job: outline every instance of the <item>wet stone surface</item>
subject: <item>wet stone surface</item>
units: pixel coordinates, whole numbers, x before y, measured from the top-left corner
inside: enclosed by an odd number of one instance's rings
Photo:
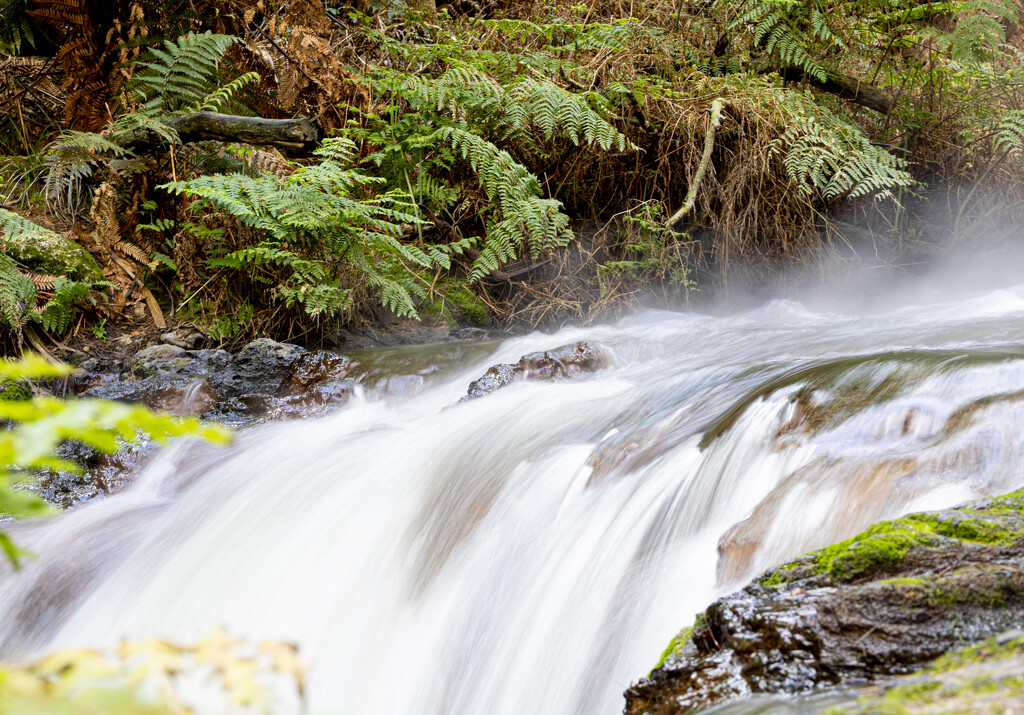
[[[489,368],[484,375],[470,384],[466,396],[463,401],[484,396],[514,382],[522,380],[548,380],[571,377],[587,372],[593,372],[608,366],[608,360],[604,353],[583,341],[570,345],[562,346],[549,351],[537,352],[524,355],[516,364],[499,364]]]
[[[671,643],[660,666],[626,691],[626,715],[682,713],[755,694],[800,694],[839,684],[854,684],[909,672],[958,647],[1019,627],[1024,606],[1024,491],[954,509],[915,515],[877,525],[851,539],[810,554],[770,572],[742,590],[715,602]]]

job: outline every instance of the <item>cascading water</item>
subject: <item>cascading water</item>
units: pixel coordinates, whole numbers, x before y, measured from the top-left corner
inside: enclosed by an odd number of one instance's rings
[[[785,558],[849,535],[878,519],[1009,490],[1024,482],[1024,287],[868,316],[811,311],[786,301],[727,318],[651,312],[616,325],[511,339],[470,360],[408,383],[405,395],[369,388],[331,417],[261,426],[242,432],[231,450],[184,444],[165,451],[126,492],[42,523],[24,525],[14,536],[39,558],[0,584],[2,656],[157,635],[194,640],[220,625],[247,637],[296,640],[309,667],[312,711],[360,714],[536,713],[593,715],[620,712],[622,690],[650,669],[669,638],[717,595]],[[584,338],[611,356],[612,368],[573,381],[517,384],[480,399],[457,405],[469,382],[492,364]]]

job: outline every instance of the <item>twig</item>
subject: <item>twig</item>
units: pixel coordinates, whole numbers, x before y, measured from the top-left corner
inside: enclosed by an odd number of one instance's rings
[[[675,230],[692,209],[695,203],[698,190],[711,159],[716,131],[720,127],[724,103],[720,97],[712,102],[711,109],[711,121],[705,140],[703,154],[683,205],[673,216],[669,218],[666,225],[670,230]]]

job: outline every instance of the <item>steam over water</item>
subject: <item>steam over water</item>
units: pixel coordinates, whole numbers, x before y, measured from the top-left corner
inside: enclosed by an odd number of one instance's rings
[[[165,451],[129,491],[18,532],[16,538],[40,557],[19,574],[6,574],[0,584],[2,656],[158,635],[195,640],[220,625],[244,636],[297,641],[309,666],[312,711],[351,714],[608,714],[621,712],[623,689],[653,666],[670,638],[713,599],[777,562],[851,534],[881,518],[1011,490],[1024,481],[1024,287],[867,316],[809,310],[795,302],[778,302],[729,318],[651,312],[618,324],[508,340],[423,378],[407,379],[404,393],[371,388],[331,417],[251,428],[228,450],[189,444]],[[604,349],[614,366],[574,381],[518,384],[472,402],[456,404],[470,382],[492,364],[580,339]]]

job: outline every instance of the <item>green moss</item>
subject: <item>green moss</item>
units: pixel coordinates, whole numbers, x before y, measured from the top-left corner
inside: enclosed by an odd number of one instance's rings
[[[677,659],[683,655],[683,650],[691,638],[693,631],[705,627],[707,622],[705,612],[697,615],[692,626],[683,629],[672,638],[668,645],[662,653],[658,662],[654,669],[662,667],[667,661]]]
[[[854,702],[834,707],[827,711],[831,715],[840,715],[844,713],[908,713],[1003,712],[1006,704],[1018,704],[1024,692],[1024,676],[1018,675],[1020,660],[1024,655],[1024,637],[1002,643],[992,639],[963,648],[941,657],[931,665],[910,675],[898,679],[882,689],[872,688]]]
[[[51,231],[40,231],[31,234],[12,236],[5,232],[2,243],[6,253],[19,263],[38,273],[58,276],[62,275],[79,280],[103,280],[103,275],[94,258],[78,244],[61,235]]]
[[[804,556],[767,573],[758,581],[764,586],[777,587],[810,574],[805,566],[811,565],[810,573],[826,574],[837,581],[849,581],[866,576],[879,568],[895,566],[914,548],[938,548],[949,544],[950,538],[962,542],[997,545],[1012,545],[1024,539],[1024,490],[1019,490],[972,507],[942,512],[913,514],[894,520],[880,522],[851,538]]]
[[[827,574],[838,581],[850,581],[868,573],[878,566],[896,565],[914,546],[926,546],[934,544],[936,540],[930,528],[909,518],[880,522],[854,537],[816,552],[815,563],[817,572]]]
[[[467,286],[462,285],[457,287],[449,287],[443,291],[444,301],[450,304],[454,310],[458,312],[466,322],[478,326],[489,326],[491,322],[489,306]]]
[[[671,639],[668,645],[662,653],[658,662],[654,668],[655,670],[662,667],[668,661],[680,657],[682,649],[691,636],[693,627],[683,629]]]
[[[449,278],[439,280],[435,285],[430,299],[425,299],[417,308],[421,318],[429,322],[443,321],[452,325],[467,324],[486,327],[491,324],[490,310],[486,302],[482,299],[468,286],[460,280]],[[430,280],[429,276],[423,279]]]
[[[994,660],[999,660],[1007,658],[1020,652],[1024,653],[1024,636],[1004,643],[999,643],[994,638],[974,644],[942,656],[932,663],[924,672],[935,673],[948,672],[962,668],[967,665]]]
[[[31,388],[26,382],[0,381],[0,401],[20,401],[32,399],[33,394]]]

